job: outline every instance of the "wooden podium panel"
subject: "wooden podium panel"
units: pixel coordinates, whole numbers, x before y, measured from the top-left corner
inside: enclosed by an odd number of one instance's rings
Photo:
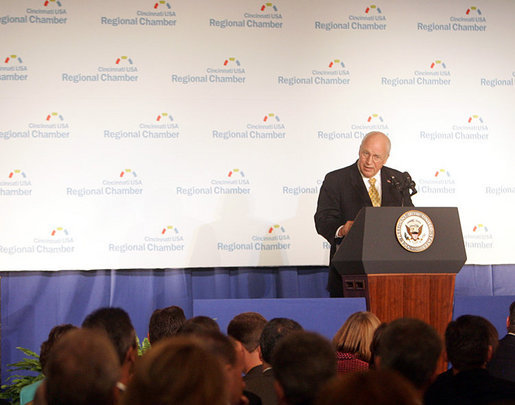
[[[344,292],[344,297],[366,297],[367,309],[376,314],[382,322],[388,322],[398,318],[405,317],[418,318],[432,325],[443,338],[446,326],[452,319],[453,300],[455,279],[455,274],[384,274],[352,275],[343,276]]]
[[[455,274],[391,274],[389,275],[368,275],[369,299],[370,311],[375,313],[382,321],[387,322],[402,317],[418,318],[433,326],[442,337],[447,325],[452,320],[452,312],[455,278]]]
[[[387,322],[404,317],[420,319],[433,326],[444,342],[445,328],[452,319],[453,301],[455,281],[455,274],[433,274],[376,274],[349,276],[343,276],[344,296],[351,297],[366,296],[367,310],[375,313],[382,322]],[[447,368],[447,364],[442,357],[438,364],[438,371],[443,373]]]

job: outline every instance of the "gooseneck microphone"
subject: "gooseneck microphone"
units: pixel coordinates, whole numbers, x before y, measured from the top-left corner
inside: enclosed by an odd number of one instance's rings
[[[401,206],[404,206],[404,203],[406,195],[411,196],[417,193],[416,187],[415,189],[416,184],[413,180],[408,172],[403,172],[400,179],[393,175],[386,181],[391,184],[395,187],[395,189],[400,193],[402,197],[401,202]]]

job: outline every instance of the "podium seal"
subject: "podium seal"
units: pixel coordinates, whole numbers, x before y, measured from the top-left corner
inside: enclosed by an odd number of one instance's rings
[[[424,251],[430,247],[434,239],[434,226],[429,216],[422,212],[417,210],[409,210],[399,217],[397,221],[395,230],[397,239],[401,246],[408,251],[417,253]]]

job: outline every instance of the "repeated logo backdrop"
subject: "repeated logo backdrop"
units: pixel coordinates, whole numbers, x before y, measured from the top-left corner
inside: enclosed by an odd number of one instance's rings
[[[511,0],[471,1],[387,1],[375,3],[359,0],[286,1],[130,0],[3,0],[0,5],[0,204],[0,270],[39,270],[232,266],[326,265],[330,246],[315,232],[313,219],[318,193],[326,172],[354,163],[361,138],[372,129],[387,133],[394,144],[388,165],[411,174],[418,186],[415,206],[458,206],[469,264],[515,263],[511,236],[515,198],[514,164],[515,92],[515,3]]]

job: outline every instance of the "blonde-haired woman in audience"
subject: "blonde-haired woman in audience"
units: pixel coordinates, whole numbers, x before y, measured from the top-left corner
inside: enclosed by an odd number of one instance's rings
[[[368,370],[371,356],[370,345],[372,341],[374,332],[381,322],[376,315],[370,312],[358,312],[351,315],[337,332],[334,336],[332,341],[337,353],[338,374],[343,374],[356,371]]]

